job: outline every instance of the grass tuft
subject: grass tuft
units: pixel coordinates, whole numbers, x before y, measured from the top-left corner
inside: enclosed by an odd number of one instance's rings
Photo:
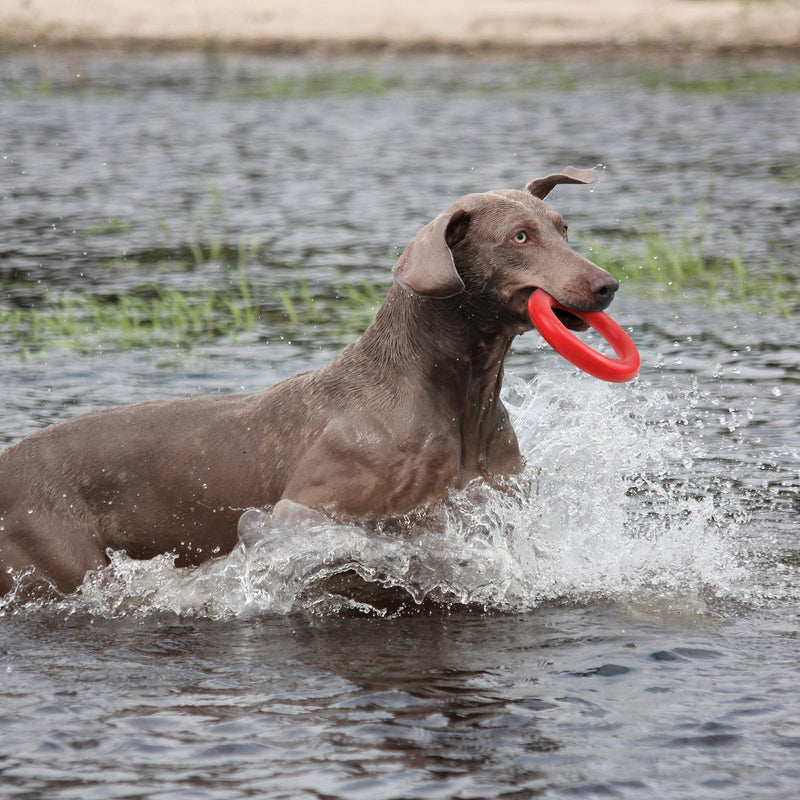
[[[800,69],[795,65],[788,65],[779,71],[760,68],[754,68],[700,71],[696,70],[683,71],[666,68],[646,67],[634,70],[634,76],[641,86],[649,90],[663,90],[689,94],[721,95],[746,94],[764,94],[769,95],[793,93],[800,91]]]
[[[243,266],[228,269],[217,284],[199,288],[179,289],[166,288],[154,283],[142,284],[124,293],[83,293],[37,288],[35,294],[27,284],[21,292],[18,286],[0,287],[0,348],[26,358],[36,352],[56,348],[82,352],[176,348],[188,351],[224,338],[236,341],[255,335],[300,338],[317,327],[340,339],[345,339],[361,331],[369,324],[382,298],[382,289],[367,283],[357,287],[345,282],[313,287],[305,278],[296,279],[285,288],[275,291],[254,281]]]
[[[292,100],[331,97],[381,96],[392,90],[406,87],[409,81],[400,74],[384,77],[369,68],[356,69],[315,71],[294,75],[268,72],[236,82],[230,93],[238,99]]]
[[[797,280],[800,265],[775,266],[769,270],[756,270],[747,264],[740,254],[730,255],[711,249],[702,234],[688,234],[676,242],[651,228],[634,240],[622,240],[613,247],[596,243],[589,248],[591,258],[606,268],[630,290],[644,296],[682,296],[693,301],[718,307],[734,305],[761,312],[765,309],[788,318],[800,308],[800,285]]]

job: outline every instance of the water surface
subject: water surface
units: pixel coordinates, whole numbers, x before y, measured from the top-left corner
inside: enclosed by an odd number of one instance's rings
[[[230,798],[795,797],[800,790],[798,664],[799,323],[765,301],[742,304],[627,284],[611,309],[643,352],[643,371],[636,383],[612,387],[577,374],[531,333],[519,340],[509,360],[507,397],[529,469],[503,493],[477,484],[393,531],[330,525],[272,539],[194,570],[176,570],[168,558],[139,563],[117,555],[108,572],[62,603],[0,610],[0,770],[4,796],[18,798]],[[784,80],[781,92],[749,92],[741,64],[713,68],[734,76],[733,90],[709,94],[612,66],[537,67],[452,61],[319,63],[229,57],[39,58],[18,55],[0,61],[0,304],[35,307],[55,287],[101,296],[131,293],[148,281],[179,288],[226,278],[238,246],[257,241],[244,267],[276,310],[278,292],[301,279],[312,287],[387,282],[392,261],[419,228],[461,193],[522,184],[565,165],[606,165],[598,187],[559,187],[550,203],[567,217],[576,248],[614,244],[652,227],[678,243],[688,228],[703,227],[708,251],[742,257],[749,277],[770,280],[797,268],[800,93]],[[12,336],[0,340],[0,439],[9,444],[51,422],[121,402],[257,389],[326,360],[356,334],[319,320],[305,332],[275,312],[251,334],[205,341],[190,352],[174,348],[126,349],[98,334],[90,353],[55,345],[34,349],[24,361]],[[761,62],[746,68],[785,79],[795,67]],[[196,246],[224,255],[194,260]]]

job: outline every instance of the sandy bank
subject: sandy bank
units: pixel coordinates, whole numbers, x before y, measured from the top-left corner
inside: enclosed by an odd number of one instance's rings
[[[595,0],[407,0],[397,3],[386,0],[72,0],[0,0],[0,40],[14,46],[63,46],[155,48],[219,46],[269,52],[334,51],[430,51],[520,53],[553,49],[656,52],[661,50],[709,53],[728,51],[774,50],[800,56],[800,0]]]

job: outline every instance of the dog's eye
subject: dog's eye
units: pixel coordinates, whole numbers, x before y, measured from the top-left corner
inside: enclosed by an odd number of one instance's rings
[[[521,230],[513,236],[513,241],[518,244],[522,244],[527,243],[529,239],[528,235],[525,231]]]

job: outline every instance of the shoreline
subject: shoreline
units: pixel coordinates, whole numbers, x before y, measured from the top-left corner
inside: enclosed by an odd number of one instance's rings
[[[701,3],[691,0],[524,0],[412,0],[395,7],[376,0],[230,0],[224,5],[211,0],[81,0],[0,0],[0,56],[32,52],[139,53],[193,52],[324,57],[369,56],[395,57],[440,55],[513,60],[569,59],[668,62],[687,62],[739,56],[800,59],[800,0],[717,0]]]
[[[36,37],[36,41],[25,42],[0,35],[0,58],[25,54],[118,56],[181,53],[199,53],[211,56],[222,55],[342,59],[351,58],[410,58],[443,57],[512,62],[531,61],[562,61],[651,63],[655,65],[700,63],[737,58],[750,59],[783,59],[794,62],[800,61],[800,43],[788,45],[748,43],[705,45],[701,46],[665,42],[626,44],[604,43],[513,45],[491,42],[472,44],[424,40],[402,43],[380,40],[239,40],[155,38],[117,38],[113,39]]]

